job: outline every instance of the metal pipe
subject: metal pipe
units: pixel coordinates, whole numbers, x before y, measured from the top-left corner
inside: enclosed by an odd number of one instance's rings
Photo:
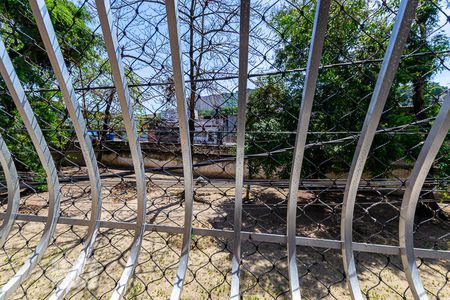
[[[427,137],[415,164],[410,177],[407,183],[407,187],[405,191],[401,206],[399,226],[399,240],[402,262],[406,277],[414,299],[428,299],[426,292],[421,281],[419,271],[416,262],[414,251],[414,221],[416,209],[423,185],[438,152],[447,135],[450,128],[450,94],[447,94],[437,117]],[[448,257],[450,257],[450,251],[448,251]]]
[[[239,68],[238,96],[237,131],[236,154],[235,197],[234,220],[234,231],[232,264],[231,277],[231,283],[230,298],[237,300],[241,298],[240,289],[241,247],[242,205],[242,198],[244,177],[245,149],[245,133],[247,105],[248,61],[249,35],[250,5],[250,0],[241,0],[240,9],[240,23]]]
[[[3,223],[0,227],[0,248],[3,247],[10,233],[18,213],[20,197],[20,187],[19,180],[16,168],[13,159],[3,138],[0,133],[0,163],[2,167],[6,182],[7,186],[8,195],[8,199],[7,210],[3,219]]]
[[[184,75],[182,63],[182,55],[180,49],[180,43],[178,23],[178,9],[177,0],[165,0],[166,7],[169,37],[171,52],[172,64],[177,106],[177,112],[180,131],[181,148],[183,164],[184,188],[185,209],[184,224],[181,254],[175,280],[170,299],[180,299],[184,281],[188,267],[190,244],[192,228],[193,210],[193,172],[190,133],[189,134],[188,114],[185,96],[185,88]]]
[[[298,192],[303,159],[313,102],[320,63],[327,26],[331,0],[319,0],[317,3],[307,66],[307,68],[300,109],[296,137],[289,187],[289,191],[287,213],[287,239],[288,267],[289,281],[291,296],[292,300],[297,300],[301,299],[300,287],[296,257],[296,227]]]
[[[44,0],[29,0],[37,25],[39,31],[63,96],[63,98],[73,124],[87,169],[91,187],[91,195],[92,199],[90,223],[87,234],[84,240],[84,246],[72,267],[63,280],[57,287],[50,299],[62,299],[68,293],[76,278],[82,271],[87,259],[92,253],[100,224],[101,214],[101,186],[100,175],[95,154],[87,128],[78,102],[66,64],[65,64],[63,56]]]
[[[117,284],[110,299],[120,299],[124,296],[127,286],[133,275],[136,267],[145,229],[146,207],[146,190],[144,164],[136,127],[136,123],[133,116],[133,104],[129,92],[124,69],[120,54],[121,52],[116,35],[113,34],[114,30],[113,17],[109,0],[96,0],[96,4],[105,43],[111,67],[114,84],[122,112],[123,120],[129,143],[136,179],[137,200],[138,204],[137,211],[137,219],[135,229],[135,236],[130,250],[130,254],[120,279]]]
[[[353,250],[357,252],[372,253],[395,256],[400,256],[400,247],[392,245],[373,244],[353,242]],[[338,240],[317,238],[312,238],[297,236],[296,241],[297,246],[302,246],[337,250],[342,248],[342,241]],[[249,240],[257,242],[284,244],[288,243],[286,235],[264,233],[241,231],[241,240]],[[234,230],[213,229],[193,227],[192,234],[200,236],[206,236],[230,239],[234,237]],[[435,259],[450,259],[450,251],[419,248],[414,248],[415,257]],[[156,232],[174,234],[182,234],[184,228],[179,226],[175,226],[152,224],[146,224],[145,230],[149,232]],[[135,228],[135,223],[112,221],[100,221],[100,227],[110,229],[120,229],[131,230]],[[79,219],[68,217],[59,217],[58,224],[82,226],[89,226],[90,220]],[[35,222],[45,222],[47,217],[25,214],[17,214],[16,221]],[[0,213],[0,219],[5,218],[5,213]]]
[[[356,266],[353,253],[352,233],[353,217],[355,202],[359,184],[364,168],[375,134],[387,98],[399,63],[402,52],[408,36],[412,20],[413,20],[418,2],[418,0],[402,0],[398,12],[381,68],[361,132],[350,169],[344,194],[341,221],[341,239],[343,243],[342,251],[344,268],[346,273],[352,299],[363,299],[358,280]]]
[[[26,95],[13,66],[2,39],[0,37],[0,72],[5,82],[18,111],[30,136],[39,158],[47,176],[48,198],[49,203],[48,214],[42,237],[35,249],[22,266],[16,273],[0,290],[0,299],[5,299],[12,295],[14,292],[27,277],[39,262],[53,237],[59,215],[60,203],[60,187],[56,168],[48,146],[36,119]]]

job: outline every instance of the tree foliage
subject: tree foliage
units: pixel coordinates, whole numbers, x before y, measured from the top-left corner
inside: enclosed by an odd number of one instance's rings
[[[27,1],[17,0],[5,0],[0,3],[0,34],[5,43],[16,71],[25,89],[34,90],[55,88],[56,84],[48,57],[42,42],[33,16]],[[69,68],[73,72],[82,72],[92,68],[92,63],[98,59],[98,44],[100,40],[89,27],[92,17],[85,7],[77,7],[71,0],[54,0],[46,2],[54,28],[57,34],[63,55]],[[69,143],[74,134],[70,130],[70,122],[61,99],[61,93],[52,91],[46,92],[45,91],[27,93],[30,102],[41,128],[44,128],[44,135],[51,148],[61,150]],[[18,161],[23,163],[17,167],[32,170],[42,175],[42,169],[36,154],[28,149],[33,149],[28,135],[21,124],[21,119],[8,93],[3,81],[0,81],[0,127],[8,129],[5,135],[8,145]]]
[[[353,0],[341,5],[333,1],[321,65],[336,65],[322,69],[319,74],[309,131],[326,133],[309,135],[307,143],[326,142],[306,152],[302,175],[309,177],[319,177],[330,172],[347,172],[351,162],[355,144],[343,137],[355,134],[360,131],[388,42],[399,1],[389,1],[378,4],[367,1]],[[404,53],[406,58],[402,60],[393,84],[379,128],[390,128],[434,116],[439,103],[439,93],[445,89],[433,81],[433,75],[441,70],[445,51],[450,49],[448,38],[439,29],[439,6],[430,1],[423,1],[419,6]],[[279,76],[261,79],[255,92],[250,95],[247,130],[260,132],[267,131],[275,133],[252,135],[247,152],[256,153],[293,147],[296,135],[287,133],[296,131],[299,108],[301,101],[304,78],[304,72],[295,72]],[[278,67],[286,70],[306,67],[316,4],[309,1],[295,1],[295,6],[284,7],[272,16],[271,23],[282,43],[276,53],[276,63]],[[372,176],[386,176],[392,169],[392,164],[401,161],[407,161],[416,156],[419,147],[415,147],[424,137],[421,126],[413,126],[410,134],[377,134],[372,149],[372,154],[366,167]],[[289,177],[293,152],[281,152],[270,159],[254,163],[268,174]]]

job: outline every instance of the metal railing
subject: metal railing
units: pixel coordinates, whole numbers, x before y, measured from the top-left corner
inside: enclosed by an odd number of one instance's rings
[[[432,112],[425,119],[420,112],[406,112],[416,117],[401,125],[380,125],[383,114],[401,106],[387,105],[398,72],[404,60],[429,55],[438,58],[440,65],[422,76],[428,80],[435,69],[445,68],[446,49],[419,51],[423,46],[406,51],[409,35],[419,9],[428,4],[445,16],[445,9],[433,1],[402,0],[397,8],[391,3],[370,6],[371,18],[383,11],[379,25],[387,26],[372,55],[363,60],[345,57],[346,63],[330,57],[332,23],[342,15],[353,17],[349,3],[329,0],[286,2],[284,8],[271,4],[243,0],[239,3],[167,0],[163,2],[95,0],[83,2],[30,0],[9,16],[3,13],[0,43],[0,72],[5,84],[1,99],[12,99],[17,115],[3,102],[1,110],[5,123],[23,122],[28,137],[20,127],[1,127],[0,156],[6,190],[0,235],[4,272],[1,280],[0,299],[15,298],[160,298],[181,299],[188,288],[190,298],[338,298],[349,297],[353,299],[393,297],[421,299],[450,297],[448,259],[447,178],[442,175],[429,175],[446,153],[439,155],[450,128],[450,97],[433,94]],[[344,106],[342,121],[357,123],[355,111],[366,115],[358,133],[340,124],[312,133],[318,85],[324,85],[327,70],[354,67],[349,80],[361,72],[369,93]],[[233,150],[224,150],[220,142],[197,151],[193,141],[196,102],[209,93],[212,100],[215,92],[237,91],[235,112],[222,112],[213,104],[211,118],[226,118],[235,113],[237,121],[235,130],[220,134],[237,136]],[[373,145],[376,136],[393,134],[422,139],[388,165],[405,163],[411,171],[402,177],[389,170],[390,177],[370,175],[365,166],[370,158],[377,162],[376,151],[394,143],[394,137]],[[156,141],[154,149],[142,150],[139,135],[147,121],[165,123],[156,117],[168,103],[176,107],[177,119],[167,131],[180,138],[172,146]],[[340,156],[318,158],[319,167],[307,152],[338,147],[354,149],[352,160],[332,176],[320,168],[333,158],[336,166]],[[269,56],[287,57],[280,45],[286,45],[305,55],[306,67],[288,70],[286,61],[275,67]],[[269,120],[269,102],[285,111],[294,122],[297,131],[254,122]],[[293,86],[301,81],[300,97],[281,103],[283,97],[272,90],[282,80]],[[125,133],[129,150],[117,149],[103,137],[92,138],[90,130],[97,130],[99,136],[112,131]],[[308,49],[296,49],[294,37],[286,34],[310,23]],[[273,22],[282,22],[299,10],[302,24],[280,33]],[[321,109],[347,88],[338,81],[335,94],[321,95]],[[31,58],[16,40],[22,40],[48,57]],[[414,238],[421,225],[434,240],[416,245]],[[59,9],[68,10],[58,16],[71,13],[66,29],[55,19]],[[46,107],[62,121],[55,127],[39,105]],[[87,42],[80,45],[70,36],[76,28]],[[197,53],[195,42],[212,47],[209,54]],[[26,69],[42,73],[42,79],[27,80]],[[44,172],[27,160],[35,151]],[[260,90],[268,111],[255,102]],[[383,278],[383,273],[403,273],[393,280]],[[354,239],[355,224],[365,226]],[[198,54],[209,60],[201,69]],[[430,269],[423,283],[420,268]],[[79,19],[90,11],[86,27]],[[356,25],[370,39],[363,22]],[[273,46],[270,30],[280,37]],[[37,30],[42,41],[36,41],[31,30]],[[357,69],[379,63],[378,69]],[[418,207],[431,211],[419,217]],[[165,100],[156,108],[155,95]],[[432,39],[437,35],[434,31],[420,41]],[[314,268],[325,268],[324,273],[314,274]],[[95,42],[95,54],[86,50]],[[372,264],[363,264],[365,252]],[[298,107],[283,107],[297,100]],[[44,223],[44,229],[29,227]],[[429,283],[439,276],[436,287]],[[34,26],[22,26],[19,22],[29,22]],[[274,77],[275,84],[263,85]],[[386,263],[375,260],[378,256],[386,259]],[[259,66],[267,71],[255,74]],[[267,20],[278,15],[281,21]],[[191,37],[200,33],[200,42]],[[281,171],[287,165],[288,177]],[[191,28],[203,23],[201,30]],[[217,20],[205,20],[216,14]],[[99,281],[93,290],[91,281]]]

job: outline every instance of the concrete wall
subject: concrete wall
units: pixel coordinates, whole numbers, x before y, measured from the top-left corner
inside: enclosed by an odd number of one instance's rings
[[[182,174],[182,162],[180,144],[175,144],[140,143],[144,159],[144,165],[146,169],[159,169],[163,167],[168,169],[171,173],[178,174]],[[106,166],[114,168],[130,168],[132,161],[127,142],[107,142],[100,153],[98,146],[96,152],[99,161]],[[194,165],[202,162],[207,164],[209,160],[221,159],[229,157],[234,157],[235,147],[222,145],[218,146],[202,145],[195,145],[194,150],[193,161]],[[219,162],[201,166],[195,168],[196,173],[207,177],[232,178],[235,176],[235,160]],[[80,165],[84,165],[82,154],[74,148],[71,152],[70,159]],[[245,173],[247,176],[247,169]]]

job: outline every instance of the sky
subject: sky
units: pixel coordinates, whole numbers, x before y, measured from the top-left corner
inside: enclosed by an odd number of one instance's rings
[[[438,82],[442,85],[448,87],[450,87],[450,71],[448,70],[444,70],[439,73],[435,75],[434,80]],[[440,20],[439,22],[441,26],[443,26],[442,30],[449,38],[450,36],[450,23],[443,14],[440,15]],[[446,7],[447,8],[443,9],[446,15],[450,15],[450,8]],[[450,59],[446,60],[446,64],[450,69]],[[448,55],[449,57],[450,58],[450,55]]]
[[[450,70],[443,70],[436,74],[435,73],[433,80],[446,87],[450,87]],[[440,14],[440,19],[439,23],[442,27],[441,32],[443,31],[447,36],[450,36],[450,24],[444,14]],[[220,82],[226,89],[232,90],[236,88],[236,83],[231,81],[229,82]],[[151,110],[153,110],[160,106],[160,103],[149,103],[153,101],[149,101],[144,105]],[[136,73],[144,78],[149,77],[147,73],[148,71],[146,68],[141,70],[137,70]],[[165,28],[165,23],[159,29],[163,35],[167,35],[167,32]],[[446,7],[442,9],[446,15],[450,15],[450,8]],[[248,83],[248,88],[254,88],[254,84],[250,81]],[[143,28],[144,32],[150,30],[154,30],[154,28],[150,28],[146,27],[148,28]],[[446,65],[450,66],[450,59],[446,59]],[[258,70],[252,70],[251,73],[258,73]],[[271,51],[264,53],[267,54],[273,53],[273,48]],[[182,58],[187,61],[186,55]],[[139,50],[136,54],[139,55]],[[264,3],[267,0],[263,0]]]

